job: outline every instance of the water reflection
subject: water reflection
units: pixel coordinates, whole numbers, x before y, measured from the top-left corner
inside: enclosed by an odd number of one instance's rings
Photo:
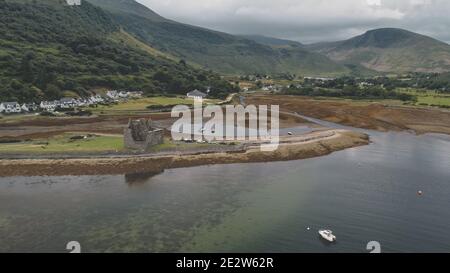
[[[125,174],[124,177],[126,184],[127,184],[131,187],[141,185],[145,183],[150,179],[155,176],[160,174],[164,172],[164,170],[163,170],[159,172],[151,172],[133,173]]]

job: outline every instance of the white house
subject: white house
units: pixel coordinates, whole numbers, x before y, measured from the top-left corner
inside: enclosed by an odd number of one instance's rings
[[[39,106],[36,103],[32,102],[34,103],[29,103],[25,104],[25,106],[28,110],[30,112],[35,112],[39,110]],[[22,107],[23,109],[23,106]]]
[[[21,109],[23,112],[29,112],[30,110],[27,105],[28,104],[23,103],[25,104],[22,104]]]
[[[92,104],[103,103],[104,101],[104,99],[99,95],[94,95],[96,96],[91,96],[89,99],[89,100]]]
[[[87,99],[86,99],[81,98],[77,100],[76,103],[78,107],[82,107],[89,106],[91,104],[89,100]]]
[[[115,100],[119,98],[119,95],[117,91],[113,90],[111,91],[107,91],[106,96],[111,99]]]
[[[139,91],[129,91],[128,93],[127,91],[127,96],[130,98],[141,98],[143,96],[143,92]]]
[[[78,106],[78,104],[76,100],[72,98],[64,98],[59,101],[60,105],[59,106],[64,109],[72,108]]]
[[[121,90],[118,94],[119,97],[122,98],[127,98],[128,96],[128,92],[122,91]]]
[[[55,110],[57,106],[58,106],[56,102],[57,101],[42,101],[40,104],[40,108],[45,111],[50,112],[56,111]]]
[[[198,90],[194,90],[192,91],[188,93],[187,92],[187,96],[188,98],[199,99],[203,99],[208,95]]]
[[[8,114],[11,113],[21,113],[22,111],[21,105],[19,103],[15,102],[5,102],[0,104],[0,112],[3,112]]]

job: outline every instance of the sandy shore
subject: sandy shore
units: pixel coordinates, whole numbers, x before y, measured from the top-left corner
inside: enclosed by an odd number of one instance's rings
[[[343,149],[365,145],[369,144],[369,139],[367,135],[344,130],[327,130],[294,137],[282,137],[280,147],[275,152],[262,152],[258,146],[249,146],[244,152],[223,152],[204,154],[184,154],[157,156],[138,156],[104,158],[72,159],[32,159],[10,160],[0,160],[0,177],[17,176],[52,176],[75,175],[113,175],[139,173],[160,173],[166,169],[188,167],[204,165],[278,161],[285,161],[309,158],[326,155]]]

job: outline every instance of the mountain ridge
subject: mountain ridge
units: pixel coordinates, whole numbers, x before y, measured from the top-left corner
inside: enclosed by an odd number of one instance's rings
[[[133,0],[87,0],[112,13],[116,19],[127,32],[132,34],[141,41],[150,45],[158,50],[199,65],[204,68],[213,70],[225,74],[276,73],[295,73],[305,75],[342,75],[350,71],[344,66],[336,63],[322,55],[300,48],[276,48],[242,37],[181,23],[166,19],[153,21],[147,14],[155,13],[141,4],[141,15],[128,11],[129,7],[139,4]]]
[[[363,34],[346,40],[334,42],[306,45],[306,48],[325,55],[337,62],[346,64],[361,65],[367,68],[380,72],[443,72],[450,71],[450,45],[433,38],[403,29],[393,28],[382,28],[367,31]]]
[[[302,43],[295,41],[287,39],[282,39],[268,36],[260,35],[239,35],[237,36],[241,37],[258,42],[258,43],[276,47],[284,47],[288,46],[299,47],[305,47]]]

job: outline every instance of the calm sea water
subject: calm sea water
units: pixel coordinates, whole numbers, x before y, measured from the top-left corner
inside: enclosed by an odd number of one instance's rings
[[[68,241],[79,241],[83,252],[368,252],[365,247],[369,241],[379,241],[384,252],[450,252],[450,139],[446,136],[417,136],[407,133],[386,133],[370,132],[373,144],[339,152],[324,157],[298,161],[250,164],[219,165],[170,170],[156,176],[112,176],[0,178],[0,252],[66,252],[65,247]],[[331,228],[339,240],[330,246],[319,239],[317,232],[321,228]],[[424,191],[422,197],[417,194],[418,190]]]

